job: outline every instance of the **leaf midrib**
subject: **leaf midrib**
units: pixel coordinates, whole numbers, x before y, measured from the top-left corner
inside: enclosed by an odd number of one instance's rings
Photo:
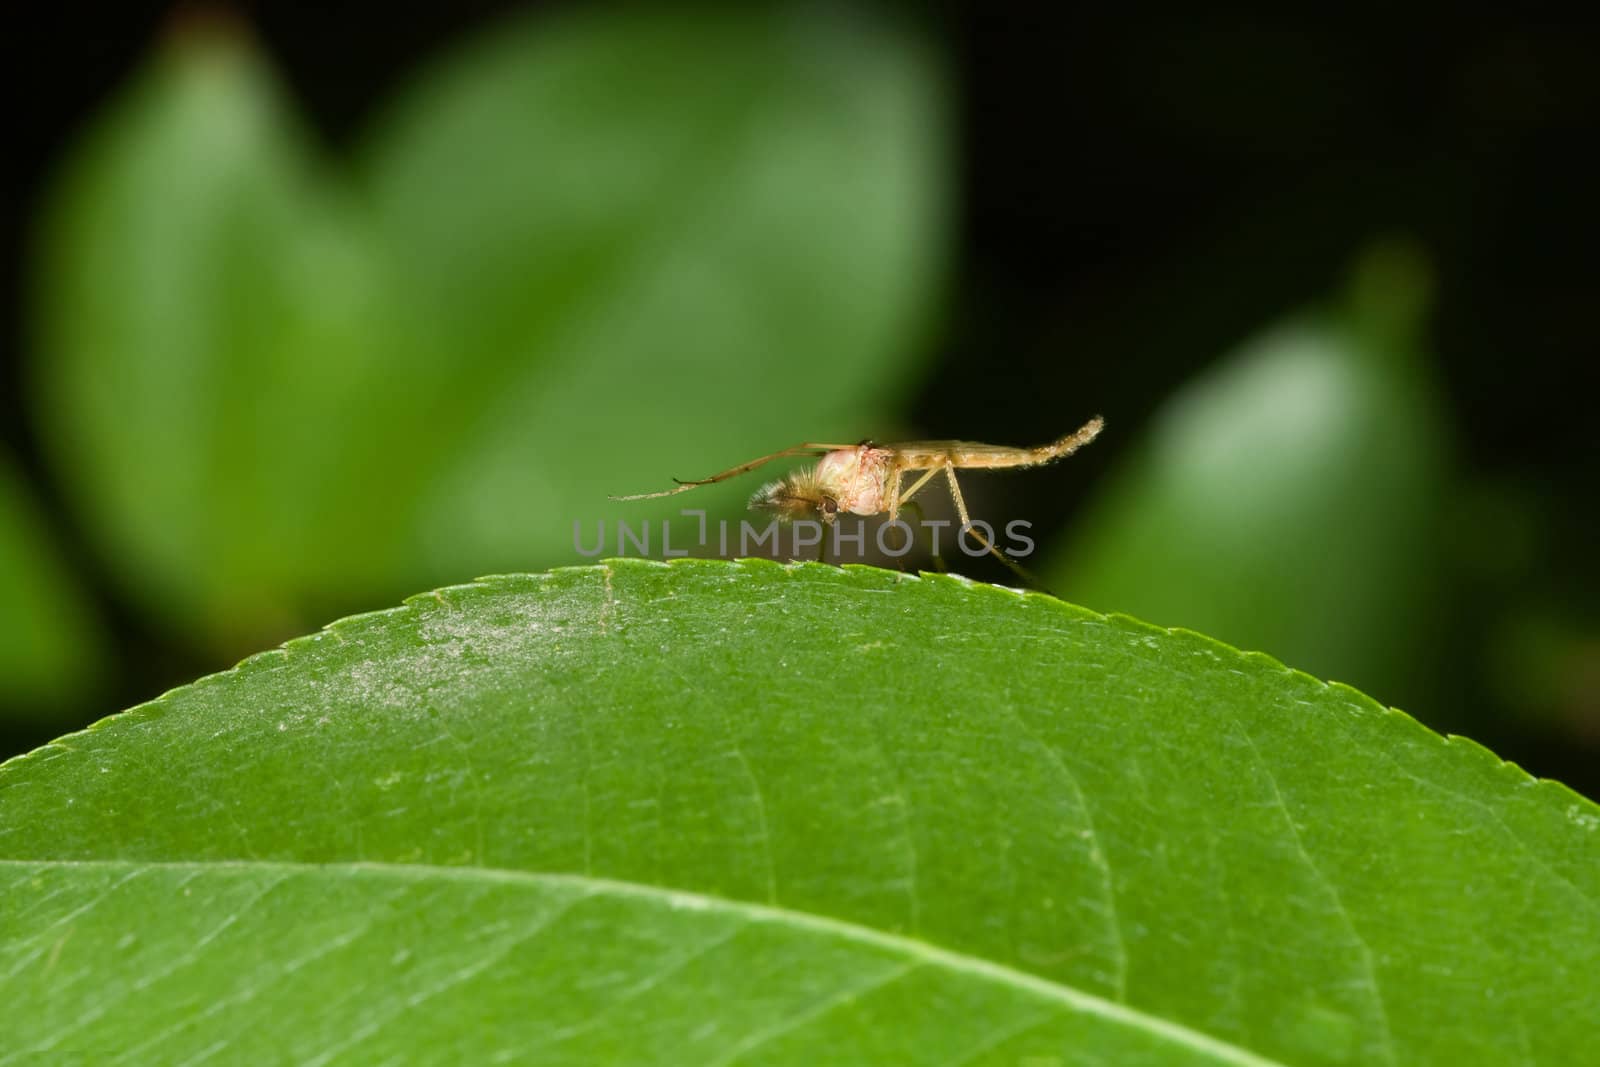
[[[287,875],[336,873],[531,886],[559,886],[585,891],[584,895],[610,895],[647,901],[673,910],[718,911],[735,914],[752,923],[777,923],[890,951],[927,965],[1010,986],[1036,997],[1140,1031],[1224,1063],[1250,1067],[1288,1067],[1284,1064],[1205,1033],[1086,991],[988,960],[912,938],[828,916],[679,889],[573,873],[528,871],[506,868],[365,862],[325,863],[240,860],[184,861],[25,859],[0,857],[0,869],[52,867],[122,870],[179,870],[277,872]]]

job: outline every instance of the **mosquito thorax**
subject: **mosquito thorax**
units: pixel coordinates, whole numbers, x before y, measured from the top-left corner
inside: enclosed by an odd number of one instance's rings
[[[822,495],[836,502],[838,510],[861,515],[874,515],[888,510],[887,485],[891,467],[891,452],[866,443],[853,448],[837,450],[824,455],[811,475]]]

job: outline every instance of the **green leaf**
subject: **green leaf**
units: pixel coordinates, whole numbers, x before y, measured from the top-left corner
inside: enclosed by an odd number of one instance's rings
[[[17,468],[0,452],[0,703],[5,713],[42,721],[63,715],[75,700],[92,691],[104,668],[104,636],[84,595],[50,540],[45,526]]]
[[[172,38],[71,159],[47,206],[38,278],[36,369],[46,439],[84,524],[111,569],[154,611],[173,623],[202,630],[277,629],[300,613],[306,590],[362,588],[394,564],[392,533],[405,513],[404,467],[395,492],[381,493],[356,482],[397,431],[385,425],[396,412],[382,388],[362,388],[383,371],[382,310],[365,234],[312,157],[269,73],[242,39],[207,23]]]
[[[1096,609],[1130,613],[1159,623],[1188,627],[1390,696],[1427,697],[1417,682],[1437,621],[1437,562],[1444,533],[1438,518],[1446,476],[1446,434],[1420,340],[1427,281],[1421,258],[1405,245],[1378,245],[1362,258],[1348,292],[1333,306],[1307,311],[1265,332],[1173,397],[1156,416],[1148,438],[1076,521],[1066,549],[1043,572],[1050,588]]]
[[[483,581],[414,598],[401,609],[349,619],[0,766],[0,996],[13,1055],[116,1049],[130,1057],[488,1062],[498,1054],[546,1062],[883,1062],[1347,1063],[1578,1062],[1600,1037],[1600,807],[1358,695],[1202,638],[953,578],[812,565],[636,560]]]
[[[510,23],[471,43],[413,84],[342,173],[321,165],[267,69],[239,37],[196,29],[174,40],[70,164],[44,230],[38,361],[54,452],[101,550],[151,608],[178,625],[226,634],[276,628],[345,605],[492,568],[573,558],[573,522],[642,517],[675,511],[671,504],[616,506],[606,494],[644,491],[810,437],[863,434],[904,380],[940,268],[944,202],[938,66],[899,28],[804,4],[793,9],[676,11],[620,7]],[[743,487],[705,492],[707,507],[727,507]]]
[[[431,415],[461,433],[423,503],[419,521],[435,574],[479,573],[486,560],[519,567],[530,558],[572,559],[572,521],[675,513],[679,502],[617,508],[603,496],[661,488],[803,440],[858,440],[905,388],[913,350],[937,280],[944,190],[937,73],[930,58],[900,32],[815,5],[732,16],[725,10],[665,9],[520,27],[469,49],[401,103],[363,159],[397,281],[405,335],[424,347],[441,373]],[[750,486],[730,485],[702,493],[694,507],[732,508]]]

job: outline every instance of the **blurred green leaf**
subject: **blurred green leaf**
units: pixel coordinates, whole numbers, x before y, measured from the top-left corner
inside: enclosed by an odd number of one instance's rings
[[[71,160],[49,205],[38,290],[36,371],[48,437],[72,497],[109,566],[153,609],[189,628],[278,628],[294,617],[306,589],[360,589],[395,563],[409,475],[401,465],[386,475],[374,463],[398,431],[382,385],[384,314],[365,234],[311,157],[273,82],[242,39],[206,23],[175,36]]]
[[[413,598],[401,609],[347,620],[0,766],[0,1002],[8,1006],[6,1056],[114,1048],[130,1058],[486,1062],[500,1054],[543,1062],[984,1063],[1576,1063],[1595,1045],[1600,947],[1600,808],[1354,693],[1205,639],[953,578],[759,563],[617,561],[606,566],[497,578]]]
[[[936,73],[920,50],[888,29],[814,7],[739,16],[677,9],[527,27],[471,49],[403,102],[365,158],[407,316],[405,333],[453,363],[432,416],[464,429],[463,447],[447,451],[419,521],[439,572],[571,555],[571,520],[644,514],[607,505],[604,495],[670,487],[669,476],[696,476],[804,439],[858,439],[904,387],[913,338],[927,309],[941,253],[942,172]],[[727,486],[693,504],[726,507],[750,487]],[[456,375],[500,395],[455,392]]]
[[[898,28],[802,4],[791,9],[672,11],[614,7],[508,24],[474,42],[409,88],[343,177],[320,167],[270,76],[238,35],[195,29],[175,39],[69,166],[45,229],[38,366],[54,451],[101,549],[146,602],[178,625],[230,632],[278,628],[320,609],[439,579],[573,556],[573,522],[667,514],[673,507],[619,509],[605,495],[645,490],[806,437],[862,433],[907,373],[943,251],[939,74],[927,53]],[[718,488],[704,503],[727,504],[740,487]]]
[[[0,705],[6,714],[44,721],[67,713],[73,700],[93,689],[104,671],[104,636],[87,601],[50,540],[21,474],[5,454],[0,454]]]
[[[1173,397],[1156,416],[1147,439],[1075,523],[1070,542],[1045,572],[1047,585],[1087,605],[1208,633],[1243,647],[1262,649],[1325,676],[1348,680],[1394,699],[1414,695],[1440,609],[1436,592],[1442,498],[1446,488],[1446,433],[1420,337],[1427,292],[1426,268],[1409,245],[1378,244],[1359,264],[1344,298],[1270,329]]]

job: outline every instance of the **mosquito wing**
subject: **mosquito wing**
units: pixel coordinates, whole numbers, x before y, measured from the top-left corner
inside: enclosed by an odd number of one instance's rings
[[[1032,461],[1033,449],[961,440],[925,440],[890,444],[884,447],[897,453],[904,470],[925,470],[944,466],[948,459],[955,467],[995,467],[1024,465]]]
[[[897,464],[901,470],[929,470],[947,465],[959,469],[995,469],[1039,466],[1070,455],[1095,438],[1104,427],[1104,420],[1096,415],[1078,429],[1053,442],[1035,447],[1018,447],[957,440],[907,442],[886,446],[897,454]]]

